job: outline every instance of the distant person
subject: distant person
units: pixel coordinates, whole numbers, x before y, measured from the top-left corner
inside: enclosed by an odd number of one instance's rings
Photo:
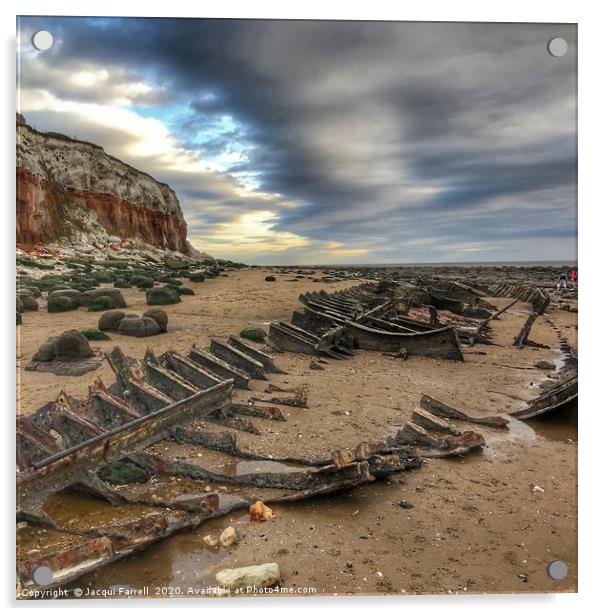
[[[576,289],[577,288],[578,278],[578,273],[576,269],[573,269],[570,274],[571,284],[572,282],[572,288]]]
[[[558,289],[562,288],[567,289],[567,278],[568,280],[567,274],[564,272],[558,276],[556,288]]]

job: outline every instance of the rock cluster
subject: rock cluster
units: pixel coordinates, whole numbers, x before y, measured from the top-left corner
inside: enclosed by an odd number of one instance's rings
[[[112,331],[125,336],[144,337],[152,336],[167,331],[168,317],[164,310],[157,308],[148,309],[142,316],[135,314],[127,314],[123,311],[119,310],[110,310],[103,313],[99,319],[98,325],[98,329],[102,331]]]

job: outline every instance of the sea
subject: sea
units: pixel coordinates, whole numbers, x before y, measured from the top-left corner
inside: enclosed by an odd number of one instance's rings
[[[577,260],[573,259],[566,260],[518,261],[450,262],[426,262],[404,263],[336,263],[314,264],[274,264],[273,267],[322,268],[342,268],[340,269],[369,268],[440,267],[541,267],[569,268],[577,267]]]

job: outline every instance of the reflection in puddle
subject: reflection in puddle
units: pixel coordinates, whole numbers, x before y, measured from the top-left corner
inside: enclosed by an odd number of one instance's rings
[[[167,540],[159,542],[147,548],[139,554],[123,560],[78,579],[72,586],[84,589],[84,597],[87,589],[105,589],[116,585],[134,588],[149,587],[150,596],[157,596],[156,587],[178,587],[182,588],[211,586],[215,584],[214,576],[217,564],[227,555],[228,549],[220,547],[211,549],[203,543],[202,537],[208,534],[217,536],[229,525],[236,525],[249,519],[248,512],[240,512],[223,518],[207,521],[194,531],[177,534]]]
[[[564,409],[547,415],[538,416],[527,421],[520,420],[510,417],[507,431],[493,431],[486,436],[487,445],[483,451],[484,455],[492,459],[503,459],[507,456],[504,451],[506,443],[519,443],[528,446],[529,442],[539,439],[556,442],[578,442],[578,402],[576,399]]]
[[[578,400],[574,400],[563,409],[547,415],[539,416],[530,420],[531,425],[538,435],[549,441],[559,441],[566,442],[569,440],[573,442],[578,442]]]
[[[504,459],[508,455],[505,451],[505,446],[509,443],[523,443],[526,445],[537,438],[537,433],[527,422],[508,416],[509,422],[506,430],[492,430],[486,437],[487,444],[483,450],[483,454],[490,459]]]

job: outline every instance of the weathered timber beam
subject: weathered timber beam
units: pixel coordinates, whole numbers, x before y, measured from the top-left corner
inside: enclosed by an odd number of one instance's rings
[[[206,417],[217,410],[227,408],[231,401],[232,382],[225,382],[135,420],[116,429],[106,432],[54,455],[17,474],[18,514],[43,515],[42,505],[48,496],[77,483],[86,483],[90,481],[90,476],[102,467],[118,460],[125,458],[151,444],[168,437],[171,429],[175,426]]]
[[[261,380],[267,380],[264,371],[264,367],[262,363],[226,342],[216,339],[211,339],[210,348],[211,353],[220,358],[229,364],[234,366],[247,373],[253,378]]]
[[[231,335],[228,339],[229,344],[258,361],[263,365],[265,372],[283,374],[288,374],[278,367],[275,363],[274,357],[256,348],[241,338]]]
[[[250,374],[233,366],[212,354],[193,346],[189,353],[189,358],[193,361],[205,367],[223,379],[232,379],[235,387],[249,389]]]
[[[140,452],[132,458],[136,463],[152,472],[170,475],[181,475],[193,479],[216,482],[226,485],[254,486],[260,488],[276,488],[296,491],[318,489],[329,487],[343,490],[350,482],[354,484],[370,481],[370,477],[368,462],[354,463],[338,468],[334,465],[318,468],[280,473],[276,472],[258,473],[252,473],[240,475],[229,475],[212,471],[195,464],[179,460],[165,458],[145,452]]]
[[[420,401],[420,406],[434,415],[448,419],[456,419],[477,424],[485,425],[493,427],[506,427],[510,421],[506,418],[501,416],[490,416],[484,417],[472,416],[464,412],[450,406],[426,394],[422,394]]]
[[[161,358],[165,366],[185,379],[200,389],[207,389],[221,382],[223,380],[187,357],[175,351],[167,351]]]

